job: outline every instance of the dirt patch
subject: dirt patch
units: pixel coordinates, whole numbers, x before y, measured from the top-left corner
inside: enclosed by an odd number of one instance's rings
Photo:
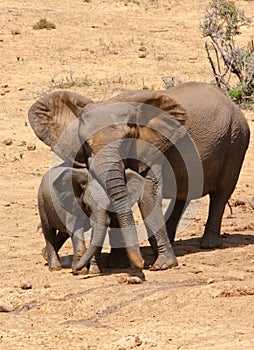
[[[233,214],[226,207],[222,227],[224,248],[212,251],[204,251],[199,248],[199,240],[206,220],[208,201],[206,197],[202,200],[195,217],[184,230],[178,234],[175,249],[180,265],[172,270],[159,272],[145,271],[147,281],[138,285],[119,284],[118,280],[125,277],[125,271],[110,271],[101,276],[87,278],[72,275],[69,268],[50,274],[41,253],[45,240],[36,230],[39,220],[37,208],[37,190],[42,176],[51,164],[52,152],[36,138],[28,123],[27,112],[32,103],[40,96],[60,87],[80,93],[95,100],[100,100],[111,96],[123,89],[164,88],[163,78],[175,76],[177,80],[211,81],[211,74],[199,28],[199,24],[208,1],[120,1],[66,1],[12,1],[2,0],[0,6],[1,17],[0,34],[1,75],[0,88],[0,184],[1,188],[0,209],[0,223],[1,227],[0,246],[2,265],[1,269],[0,308],[7,312],[0,312],[0,349],[11,349],[167,349],[254,349],[254,298],[253,291],[254,255],[254,211],[250,201],[254,195],[253,112],[244,111],[252,132],[251,141],[236,189],[231,199]],[[55,23],[56,29],[35,30],[31,27],[43,18]],[[254,1],[238,1],[237,6],[244,9],[249,18],[254,15]],[[243,32],[241,37],[244,43],[253,32],[253,25]],[[69,241],[61,251],[63,257],[73,252]],[[147,259],[151,258],[150,248],[146,246],[141,248]]]

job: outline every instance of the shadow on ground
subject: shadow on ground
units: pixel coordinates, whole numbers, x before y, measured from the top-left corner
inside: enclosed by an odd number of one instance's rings
[[[179,240],[174,243],[174,249],[177,257],[182,256],[203,252],[207,252],[208,253],[215,249],[200,249],[200,238],[190,238],[185,240]],[[240,233],[232,234],[225,233],[222,235],[223,243],[223,248],[215,248],[218,249],[226,249],[244,246],[250,245],[254,244],[254,235],[246,234],[238,234]],[[101,258],[101,265],[103,273],[109,274],[114,273],[128,272],[128,269],[124,268],[114,268],[108,269],[108,263],[109,253],[102,253]],[[150,246],[142,246],[141,249],[141,253],[145,261],[145,268],[148,269],[153,265],[154,261],[154,257],[153,252]],[[72,255],[70,255],[61,257],[61,263],[63,268],[70,268],[72,260]]]

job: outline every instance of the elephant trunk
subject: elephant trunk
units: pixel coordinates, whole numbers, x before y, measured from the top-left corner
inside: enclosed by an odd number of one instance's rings
[[[92,211],[92,215],[90,219],[92,228],[92,237],[91,242],[89,247],[78,262],[75,268],[76,270],[80,270],[84,267],[87,266],[91,259],[99,250],[103,245],[107,230],[107,225],[109,224],[108,219],[108,215],[107,217],[106,211],[101,209],[97,213],[93,212]]]
[[[91,259],[98,251],[100,247],[92,244],[91,243],[89,247],[78,262],[76,266],[75,268],[74,266],[74,270],[80,270],[84,267],[87,266]]]
[[[98,153],[94,159],[92,166],[97,178],[108,195],[113,205],[113,209],[118,220],[119,226],[122,232],[122,237],[130,259],[134,266],[140,269],[144,267],[144,262],[140,252],[136,228],[131,208],[131,205],[126,186],[124,167],[120,157],[119,151],[114,149],[114,155],[112,155],[112,149],[105,151],[105,149]]]

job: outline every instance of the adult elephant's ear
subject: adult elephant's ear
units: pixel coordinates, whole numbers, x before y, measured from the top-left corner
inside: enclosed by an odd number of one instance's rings
[[[165,91],[149,91],[145,90],[145,91],[128,90],[114,97],[107,102],[130,102],[146,104],[155,107],[159,108],[173,116],[175,120],[179,121],[181,124],[185,124],[188,118],[188,114],[184,107],[180,103],[170,96],[170,94]]]
[[[185,126],[188,120],[188,112],[177,100],[172,97],[172,93],[165,91],[125,91],[111,99],[111,103],[114,102],[127,102],[139,104],[139,111],[134,122],[135,123],[141,126],[145,126],[148,128],[143,128],[140,134],[139,139],[150,143],[162,151],[168,147],[168,142],[162,142],[161,138],[158,137],[158,133],[162,135],[172,144],[176,143],[185,136],[187,132]]]
[[[93,101],[78,94],[67,91],[58,91],[49,94],[41,98],[30,107],[28,115],[29,122],[37,137],[41,140],[63,159],[79,166],[84,166],[85,164],[84,156],[81,144],[78,135],[78,119],[80,116]]]

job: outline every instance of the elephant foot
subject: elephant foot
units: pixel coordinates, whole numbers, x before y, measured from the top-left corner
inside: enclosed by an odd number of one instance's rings
[[[89,274],[95,274],[93,275],[97,274],[100,274],[101,272],[101,271],[98,265],[93,264],[91,265],[90,266],[90,267],[88,271]]]
[[[49,261],[48,263],[48,267],[49,271],[58,271],[62,269],[62,265],[61,265],[60,261],[56,260],[52,261]]]
[[[177,266],[178,264],[176,257],[173,251],[173,249],[171,253],[163,254],[159,254],[158,257],[153,265],[150,269],[152,271],[164,270]]]
[[[208,249],[221,248],[223,243],[222,239],[220,235],[221,234],[207,234],[205,233],[203,237],[201,239],[200,243],[200,247],[204,249]]]
[[[87,275],[88,273],[88,268],[86,267],[84,267],[80,270],[76,270],[73,266],[72,269],[73,275]]]
[[[76,275],[86,275],[88,274],[88,270],[87,266],[84,266],[81,270],[77,270],[77,264],[79,260],[77,256],[74,255],[73,260],[71,265],[72,271],[73,274]]]

